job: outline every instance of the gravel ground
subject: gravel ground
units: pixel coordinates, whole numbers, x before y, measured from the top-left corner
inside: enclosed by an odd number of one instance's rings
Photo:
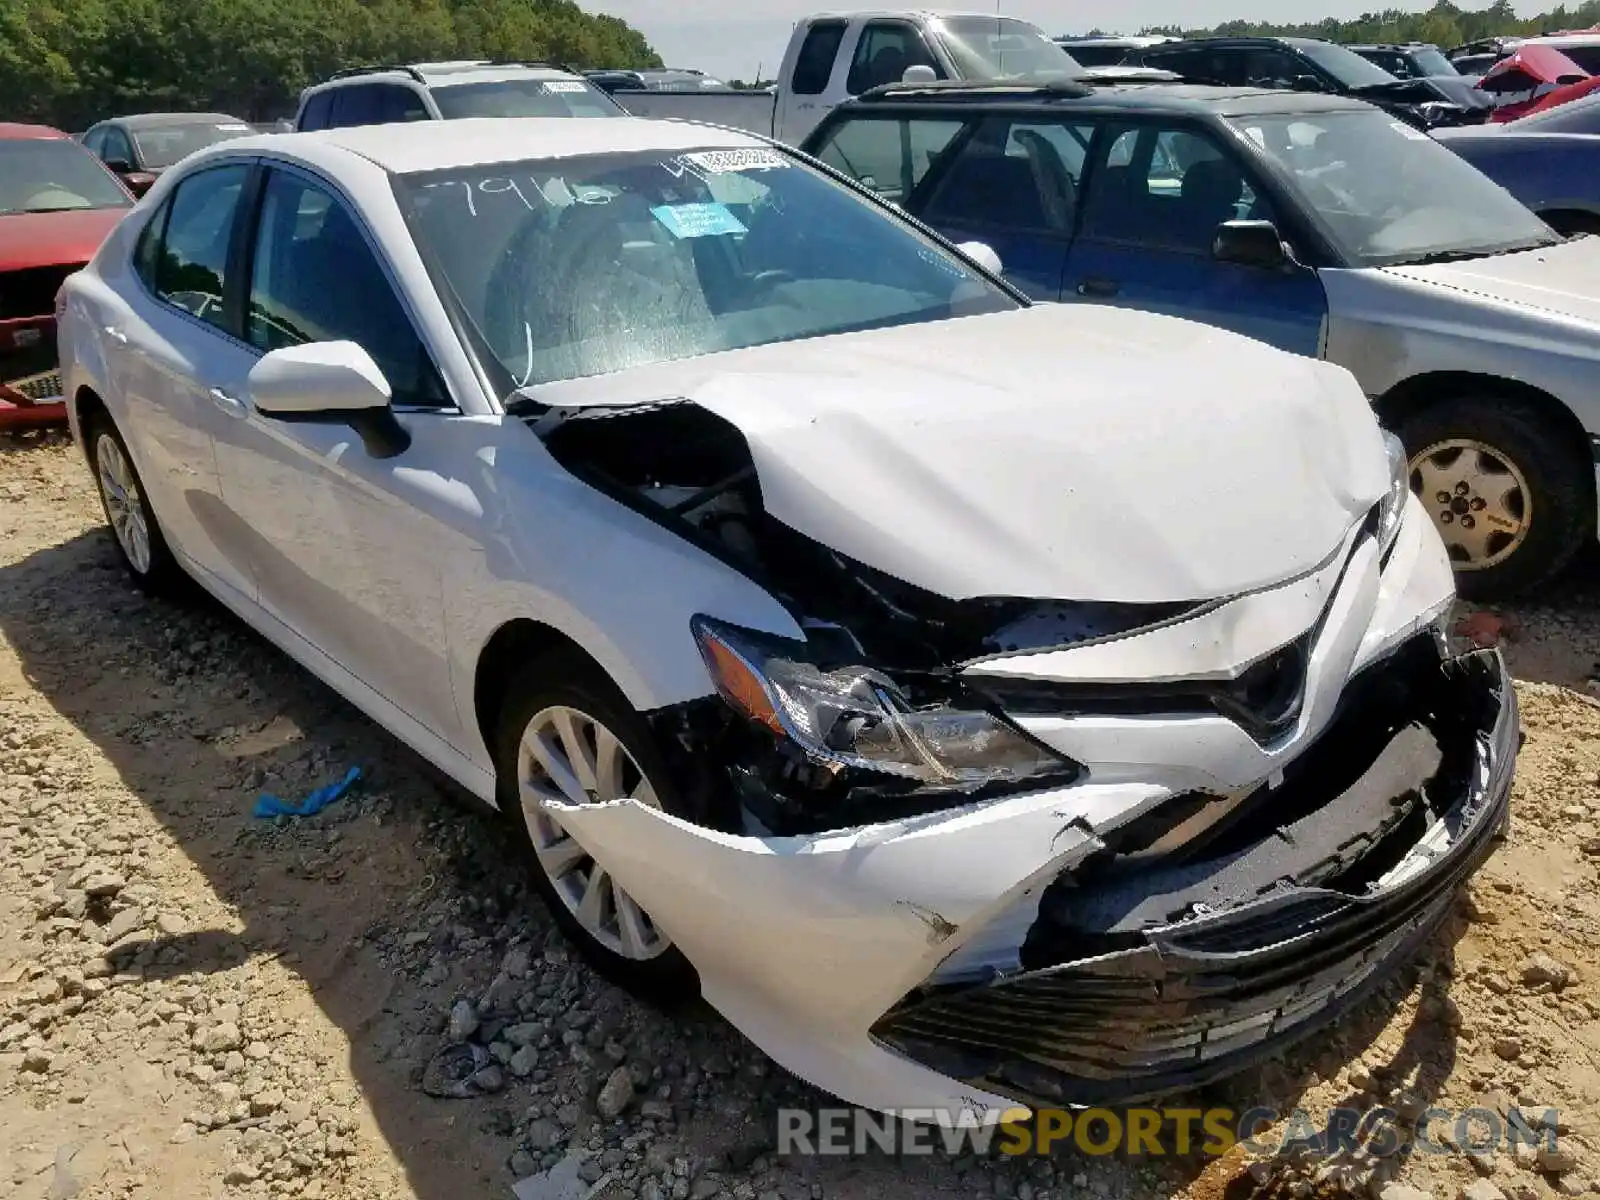
[[[1344,1191],[1385,1200],[1519,1200],[1600,1192],[1600,788],[1600,705],[1589,682],[1600,656],[1600,572],[1588,568],[1545,602],[1503,614],[1528,737],[1519,772],[1513,835],[1479,876],[1414,970],[1307,1049],[1189,1102],[1320,1110],[1340,1102],[1394,1107],[1555,1106],[1563,1114],[1560,1154],[1413,1156],[1404,1164],[1367,1155],[1129,1159],[1066,1150],[1050,1159],[780,1158],[772,1152],[778,1106],[824,1103],[708,1012],[669,1018],[638,1005],[582,967],[522,886],[495,819],[464,808],[418,759],[210,602],[148,602],[124,582],[77,451],[54,434],[0,441],[0,992],[0,1197],[238,1197],[508,1199],[513,1180],[542,1174],[533,1196],[606,1200],[917,1198],[939,1193],[1044,1200],[1073,1196],[1308,1197]],[[259,821],[249,811],[262,790],[298,798],[354,765],[366,773],[356,791],[312,819]],[[474,1097],[429,1096],[449,1073],[437,1053],[454,1044],[481,1047]]]

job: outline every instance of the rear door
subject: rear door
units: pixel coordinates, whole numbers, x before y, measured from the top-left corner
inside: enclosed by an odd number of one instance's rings
[[[1201,126],[1124,123],[1108,127],[1097,149],[1078,233],[1067,261],[1065,299],[1114,304],[1192,319],[1226,328],[1303,355],[1319,354],[1327,300],[1314,270],[1273,271],[1217,261],[1211,250],[1218,225],[1234,219],[1271,220],[1287,230],[1238,152]]]
[[[1080,211],[1080,184],[1096,130],[1092,122],[1032,116],[982,118],[968,134],[941,155],[905,201],[905,208],[954,242],[981,241],[994,249],[1002,261],[1006,278],[1035,300],[1059,300],[1067,259]]]
[[[237,335],[236,309],[228,303],[238,283],[238,225],[252,168],[247,162],[231,162],[191,173],[180,182],[142,232],[133,258],[134,279],[117,289],[128,309],[103,331],[114,345],[107,359],[126,418],[124,428],[158,517],[175,548],[215,581],[249,598],[255,594],[248,566],[241,561],[241,538],[222,507],[214,439],[241,415],[237,394],[254,356]]]

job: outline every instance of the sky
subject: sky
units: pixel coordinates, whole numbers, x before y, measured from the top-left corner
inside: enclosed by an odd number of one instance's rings
[[[609,12],[640,28],[670,67],[699,69],[719,78],[753,78],[759,66],[767,77],[774,76],[796,19],[823,9],[845,10],[855,6],[835,0],[809,4],[801,0],[643,0],[579,0],[586,9]],[[1133,33],[1143,26],[1179,24],[1189,27],[1206,27],[1230,20],[1309,21],[1331,16],[1346,20],[1385,6],[1427,9],[1432,0],[1378,4],[1377,0],[999,0],[1003,14],[1028,19],[1053,36],[1096,28]],[[984,0],[940,4],[939,0],[898,0],[907,7],[930,9],[962,8],[987,12]],[[1549,8],[1549,3],[1517,3],[1518,12],[1531,13]],[[1464,0],[1462,8],[1486,7],[1489,0]],[[867,0],[882,7],[896,8],[896,0]]]

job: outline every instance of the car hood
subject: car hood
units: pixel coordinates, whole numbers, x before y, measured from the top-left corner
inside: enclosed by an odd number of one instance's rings
[[[1600,237],[1586,236],[1542,248],[1460,262],[1383,268],[1385,273],[1512,305],[1535,309],[1560,318],[1600,326]]]
[[[1352,95],[1375,102],[1418,104],[1428,102],[1445,101],[1472,112],[1486,110],[1492,101],[1463,78],[1429,76],[1420,78],[1398,79],[1388,83],[1376,84],[1351,89]]]
[[[43,213],[21,213],[0,215],[0,272],[50,266],[83,264],[90,260],[104,239],[130,209],[112,208]]]
[[[1387,488],[1386,460],[1371,409],[1348,372],[1197,323],[1106,307],[1053,306],[808,340],[717,354],[538,388],[535,398],[558,420],[561,408],[687,399],[738,427],[749,445],[767,512],[827,547],[952,600],[992,596],[1143,602],[1214,599],[1265,587],[1310,572],[1334,552]]]

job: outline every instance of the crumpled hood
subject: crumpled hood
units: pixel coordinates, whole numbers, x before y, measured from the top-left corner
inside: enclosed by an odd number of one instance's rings
[[[1543,248],[1459,262],[1383,268],[1390,274],[1509,304],[1534,308],[1562,318],[1600,325],[1600,237],[1588,236]]]
[[[1307,573],[1327,558],[1386,489],[1386,460],[1371,409],[1348,372],[1195,323],[1101,306],[1046,307],[728,352],[536,389],[538,402],[560,408],[686,398],[739,427],[750,446],[767,512],[810,537],[872,567],[951,599],[993,596],[1143,602],[1213,599],[1267,586]]]

